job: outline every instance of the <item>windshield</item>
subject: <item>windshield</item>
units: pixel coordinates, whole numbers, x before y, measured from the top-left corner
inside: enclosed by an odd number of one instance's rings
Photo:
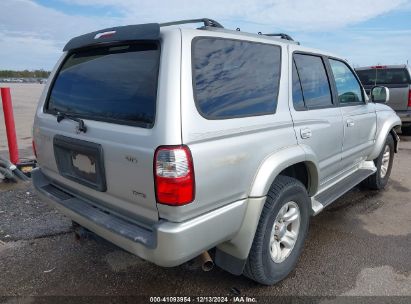
[[[50,93],[47,110],[54,113],[61,112],[88,119],[129,124],[149,128],[153,126],[155,115],[155,109],[157,89],[157,83],[160,51],[158,45],[154,43],[146,43],[144,44],[132,44],[97,48],[75,52],[68,56],[58,73]]]

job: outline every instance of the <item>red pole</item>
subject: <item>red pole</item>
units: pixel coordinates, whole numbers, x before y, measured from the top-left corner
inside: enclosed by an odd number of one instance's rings
[[[13,110],[10,91],[10,88],[0,88],[3,107],[4,116],[6,128],[7,137],[9,150],[10,160],[11,163],[16,164],[19,162],[19,158],[17,140],[15,126]]]

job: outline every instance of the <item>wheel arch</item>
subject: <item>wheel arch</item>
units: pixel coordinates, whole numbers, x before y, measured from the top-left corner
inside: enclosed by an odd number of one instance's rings
[[[401,121],[399,117],[395,113],[391,111],[381,111],[377,113],[377,132],[373,150],[368,156],[367,160],[373,160],[377,158],[384,146],[387,137],[390,133],[393,136],[395,144],[395,152],[399,151],[398,150],[398,146],[399,138],[397,135],[395,130],[401,126]]]
[[[391,134],[394,140],[394,152],[397,153],[398,153],[398,144],[400,140],[399,136],[397,135],[397,131],[395,131],[401,127],[400,125],[396,125],[398,126],[394,126],[390,131],[390,135]]]
[[[220,267],[233,274],[240,275],[244,268],[254,237],[265,202],[267,193],[277,177],[281,174],[296,178],[305,184],[309,196],[314,195],[318,188],[319,177],[317,161],[314,152],[307,147],[298,145],[282,149],[272,154],[263,160],[257,172],[250,190],[249,195],[247,209],[241,226],[238,232],[232,239],[217,246],[215,263]],[[305,170],[307,175],[305,183],[301,170]]]
[[[307,191],[310,196],[314,195],[318,189],[319,179],[318,164],[314,152],[308,147],[297,145],[282,149],[265,158],[261,164],[256,174],[249,193],[249,197],[258,197],[265,196],[278,175],[283,174],[300,180],[306,187]],[[305,170],[305,173],[300,171]],[[304,176],[304,175],[306,175],[306,181]]]

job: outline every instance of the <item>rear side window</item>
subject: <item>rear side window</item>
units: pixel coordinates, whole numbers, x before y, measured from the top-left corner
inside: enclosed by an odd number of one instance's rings
[[[363,103],[362,93],[362,89],[357,79],[354,75],[350,68],[343,62],[337,60],[329,59],[330,64],[335,81],[336,86],[338,94],[338,99],[340,104]]]
[[[87,50],[77,51],[69,55],[60,69],[49,96],[47,111],[52,113],[61,112],[88,119],[135,125],[147,128],[152,127],[155,117],[158,72],[160,51],[158,45],[154,44],[135,44],[97,48]]]
[[[294,58],[296,66],[301,83],[305,104],[307,108],[319,108],[332,106],[332,99],[330,86],[323,61],[321,57],[317,56],[301,54],[294,54]]]
[[[281,63],[281,47],[265,44],[217,38],[208,38],[202,37],[193,40],[193,74],[194,94],[198,110],[206,119],[221,119],[262,115],[275,113],[278,95]]]
[[[410,76],[406,68],[376,68],[375,69],[359,70],[356,71],[363,85],[381,85],[386,84],[390,85],[401,84],[411,84]]]

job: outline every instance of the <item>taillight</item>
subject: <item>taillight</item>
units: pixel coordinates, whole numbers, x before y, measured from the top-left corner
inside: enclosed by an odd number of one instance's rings
[[[36,147],[34,140],[32,140],[32,146],[33,152],[35,157],[37,158],[37,154]]]
[[[195,196],[195,189],[194,170],[191,152],[187,146],[162,146],[156,149],[154,160],[154,169],[157,203],[178,206],[187,204],[193,201]]]
[[[408,101],[408,107],[411,107],[411,89],[409,90]]]

